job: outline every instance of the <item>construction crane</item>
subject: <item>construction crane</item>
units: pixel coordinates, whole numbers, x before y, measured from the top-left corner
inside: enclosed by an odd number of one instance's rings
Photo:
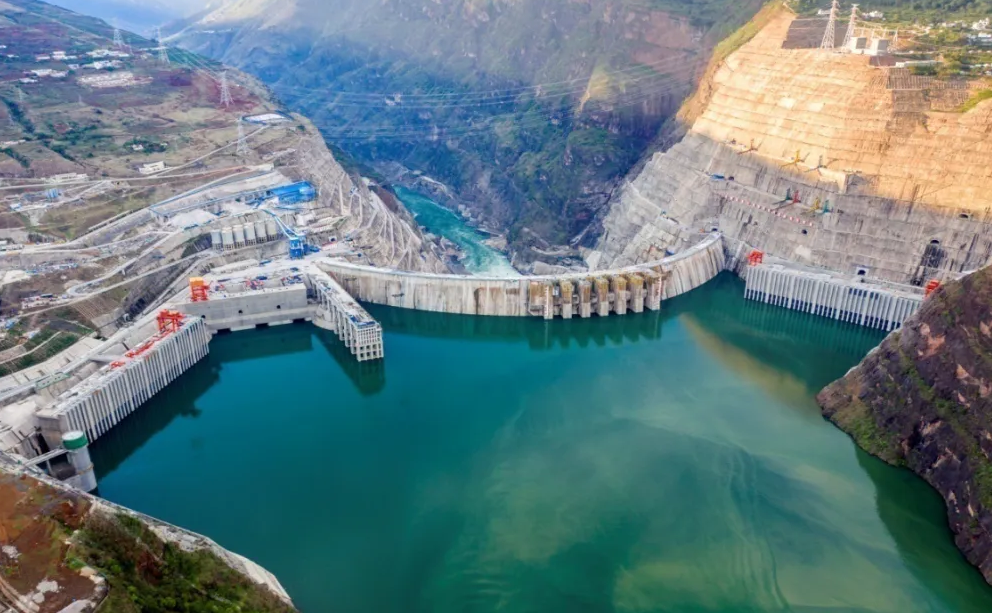
[[[266,209],[260,209],[272,216],[280,230],[289,242],[289,255],[290,259],[301,259],[307,254],[319,251],[319,248],[307,244],[304,236],[286,224],[282,220],[277,214],[270,210]]]

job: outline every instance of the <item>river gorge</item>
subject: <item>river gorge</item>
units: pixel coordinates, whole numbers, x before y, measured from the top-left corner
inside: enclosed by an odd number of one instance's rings
[[[734,611],[797,610],[986,612],[992,605],[992,591],[952,545],[941,499],[915,476],[871,458],[821,417],[813,395],[860,360],[881,338],[877,332],[743,300],[741,281],[727,274],[666,304],[659,313],[565,321],[454,316],[379,307],[369,309],[384,326],[387,359],[372,365],[353,363],[335,337],[306,324],[225,335],[214,340],[210,355],[93,447],[103,497],[203,533],[276,573],[302,611]]]

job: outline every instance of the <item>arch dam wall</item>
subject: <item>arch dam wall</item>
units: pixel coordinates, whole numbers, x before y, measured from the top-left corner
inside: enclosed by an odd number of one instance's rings
[[[983,101],[967,112],[957,112],[979,85],[965,81],[945,81],[910,75],[906,69],[880,66],[888,60],[819,49],[786,48],[795,17],[785,10],[715,69],[694,103],[697,114],[686,136],[668,151],[656,153],[614,199],[596,244],[586,255],[592,268],[614,268],[651,260],[660,251],[705,228],[787,260],[900,283],[922,284],[928,279],[974,270],[990,261],[992,245],[992,101]]]
[[[532,316],[549,319],[560,316],[565,318],[599,316],[659,309],[661,301],[689,291],[710,280],[726,268],[722,236],[715,232],[679,254],[652,262],[601,272],[507,278],[417,273],[359,265],[330,259],[318,260],[317,266],[330,275],[351,295],[361,301],[403,308],[459,314],[521,317]]]

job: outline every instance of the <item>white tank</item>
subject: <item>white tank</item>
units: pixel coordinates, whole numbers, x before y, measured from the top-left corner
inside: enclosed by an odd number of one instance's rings
[[[234,246],[234,241],[233,232],[231,227],[226,227],[222,229],[222,243],[225,248],[230,248]]]
[[[214,248],[220,248],[222,245],[222,237],[220,229],[213,229],[210,234],[211,238],[211,243]]]
[[[256,236],[259,241],[264,241],[268,240],[266,228],[264,220],[258,220],[254,222]]]
[[[256,234],[254,224],[250,222],[244,224],[245,237],[248,242],[253,243],[256,241]]]
[[[271,218],[266,220],[265,224],[268,237],[279,238],[279,232],[278,227],[274,219]]]
[[[239,245],[243,245],[245,242],[245,237],[244,228],[242,224],[238,224],[233,227],[233,232],[234,236],[235,244]]]
[[[86,492],[94,491],[97,487],[93,464],[88,449],[88,439],[83,431],[75,431],[62,434],[63,446],[68,452],[68,458],[76,472],[75,483],[79,488]]]

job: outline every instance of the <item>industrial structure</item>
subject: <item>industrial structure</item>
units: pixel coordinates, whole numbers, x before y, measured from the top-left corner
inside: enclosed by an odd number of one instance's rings
[[[378,268],[329,258],[318,260],[317,266],[334,277],[349,294],[362,301],[410,309],[474,315],[555,318],[563,318],[620,315],[660,309],[662,300],[675,297],[702,285],[724,270],[726,259],[722,237],[712,233],[681,253],[656,261],[615,270],[513,278],[421,273]]]
[[[66,432],[83,431],[91,442],[96,440],[207,354],[210,335],[205,324],[200,320],[165,311],[156,316],[157,332],[136,347],[119,356],[97,373],[59,397],[55,405],[40,411],[37,415],[38,427],[46,443],[54,448]]]
[[[750,264],[743,272],[746,282],[745,298],[868,327],[890,331],[895,330],[921,307],[925,296],[924,290],[911,286],[899,286],[889,283],[872,282],[862,277],[845,277],[827,272],[780,264],[765,264],[752,253]]]

